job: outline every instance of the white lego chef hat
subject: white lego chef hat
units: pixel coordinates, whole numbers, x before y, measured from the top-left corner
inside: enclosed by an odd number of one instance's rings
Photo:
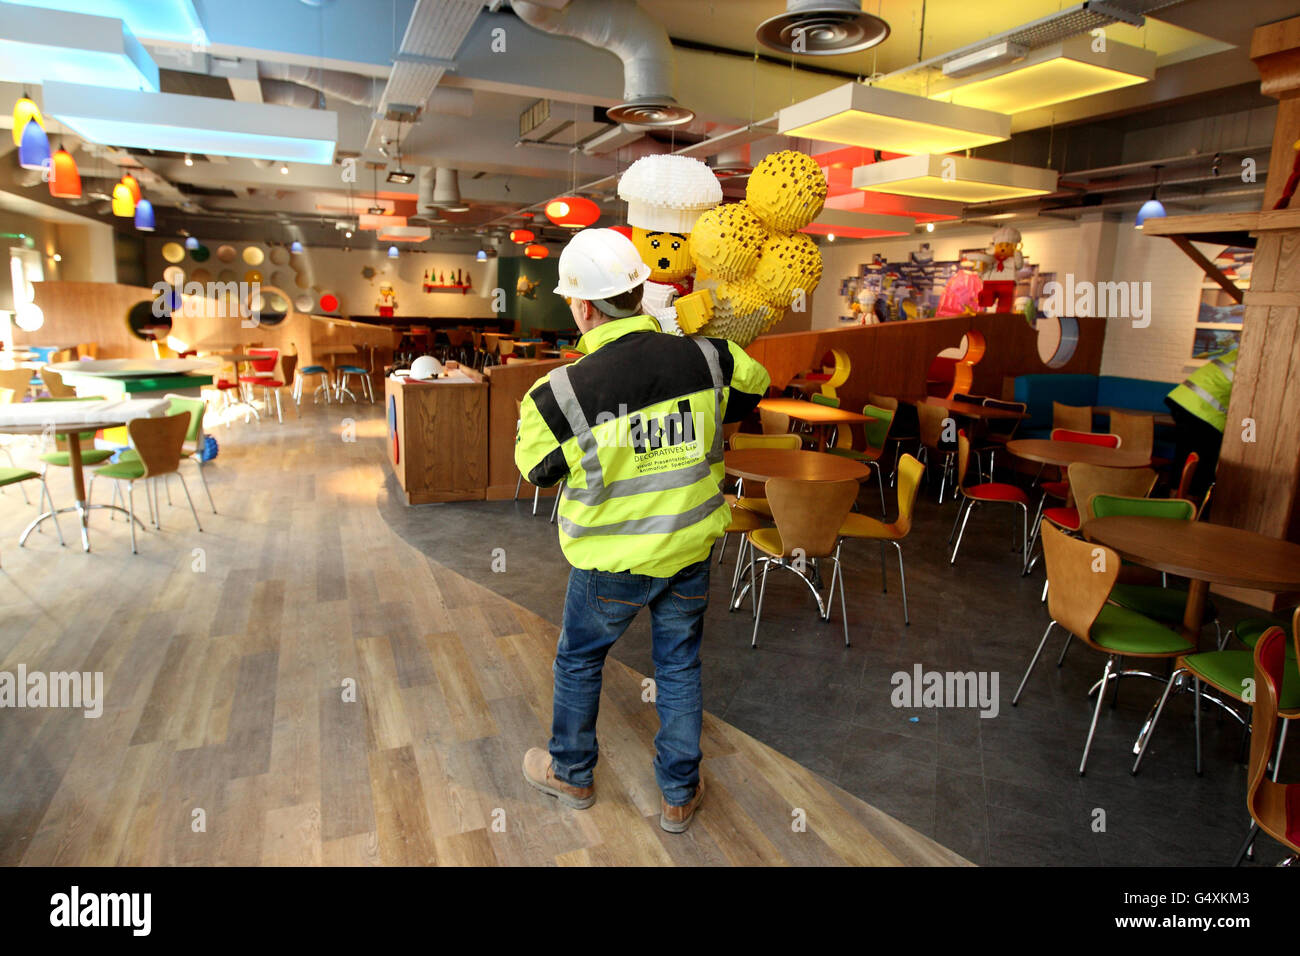
[[[1004,243],[1019,244],[1022,240],[1021,234],[1014,228],[1010,226],[1001,226],[994,234],[991,241],[994,244]]]
[[[712,169],[699,160],[690,157],[663,154],[643,157],[632,164],[619,180],[618,197],[628,202],[628,224],[651,231],[689,233],[700,215],[722,202],[722,189]]]

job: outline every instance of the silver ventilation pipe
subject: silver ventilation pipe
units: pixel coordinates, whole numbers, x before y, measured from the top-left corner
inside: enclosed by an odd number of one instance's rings
[[[283,84],[292,84],[360,106],[374,106],[380,102],[386,85],[385,80],[342,71],[317,69],[298,65],[258,62],[258,76],[262,79],[263,97],[266,102],[288,105],[303,105],[298,102],[287,102],[272,97],[298,97],[302,95],[290,93]],[[269,83],[266,81],[281,81],[281,83]]]
[[[608,50],[619,57],[624,67],[624,102],[606,111],[611,121],[645,127],[675,126],[692,121],[695,114],[673,98],[673,51],[666,31],[632,0],[570,0],[561,10],[526,0],[512,0],[512,8],[522,21],[544,32],[572,37],[599,49]]]

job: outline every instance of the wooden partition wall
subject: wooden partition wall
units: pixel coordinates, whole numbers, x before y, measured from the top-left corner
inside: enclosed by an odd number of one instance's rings
[[[1003,379],[1031,373],[1099,374],[1105,331],[1105,319],[1079,318],[1079,341],[1073,358],[1061,368],[1048,368],[1038,356],[1037,332],[1021,316],[989,313],[968,317],[940,318],[763,336],[751,344],[746,351],[769,370],[774,388],[784,388],[790,380],[803,372],[821,367],[822,357],[833,348],[846,353],[853,367],[848,382],[837,390],[845,408],[858,408],[867,403],[870,392],[901,397],[918,397],[926,394],[926,376],[932,362],[941,350],[958,347],[966,332],[973,329],[983,334],[988,347],[982,360],[973,367],[973,393],[1001,397]]]
[[[487,368],[485,377],[489,383],[488,442],[488,476],[486,499],[497,500],[512,497],[519,475],[514,462],[515,433],[517,420],[516,402],[521,401],[535,382],[554,368],[567,364],[566,360],[553,359],[544,361],[513,363]],[[519,496],[531,498],[535,487],[524,481]],[[556,489],[542,489],[542,496],[552,496]]]

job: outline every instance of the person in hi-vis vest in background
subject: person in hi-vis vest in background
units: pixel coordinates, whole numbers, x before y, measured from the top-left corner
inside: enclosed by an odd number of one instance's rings
[[[1199,501],[1213,482],[1223,437],[1235,372],[1238,350],[1234,349],[1214,355],[1165,398],[1175,422],[1176,431],[1175,478],[1180,474],[1190,452],[1198,453],[1199,461],[1190,486],[1190,495]]]
[[[543,488],[562,483],[558,517],[560,546],[571,567],[555,661],[552,735],[547,749],[533,748],[526,753],[522,770],[529,784],[580,810],[595,803],[594,770],[598,755],[596,725],[605,656],[643,606],[650,608],[658,730],[653,771],[662,794],[660,827],[674,833],[687,830],[704,793],[699,775],[702,702],[700,647],[709,592],[709,559],[713,545],[730,523],[730,508],[723,495],[723,423],[743,420],[756,406],[771,382],[764,367],[726,339],[669,335],[641,307],[642,286],[650,272],[630,239],[612,229],[588,229],[578,233],[560,254],[558,294],[564,295],[582,335],[577,347],[582,357],[536,381],[523,401],[515,461],[526,480]]]

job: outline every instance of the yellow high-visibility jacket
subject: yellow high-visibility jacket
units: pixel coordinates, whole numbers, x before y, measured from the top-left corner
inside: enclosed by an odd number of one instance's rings
[[[1236,348],[1214,356],[1171,392],[1167,399],[1178,404],[1222,432],[1225,428],[1227,412],[1232,388],[1238,351]]]
[[[558,515],[560,543],[567,560],[576,568],[669,577],[690,564],[704,560],[730,521],[729,508],[720,490],[724,472],[722,423],[744,419],[766,393],[770,380],[765,368],[728,340],[663,334],[653,317],[639,316],[606,322],[583,335],[577,346],[584,356],[536,381],[523,401],[515,461],[529,482],[544,488],[564,481]]]

